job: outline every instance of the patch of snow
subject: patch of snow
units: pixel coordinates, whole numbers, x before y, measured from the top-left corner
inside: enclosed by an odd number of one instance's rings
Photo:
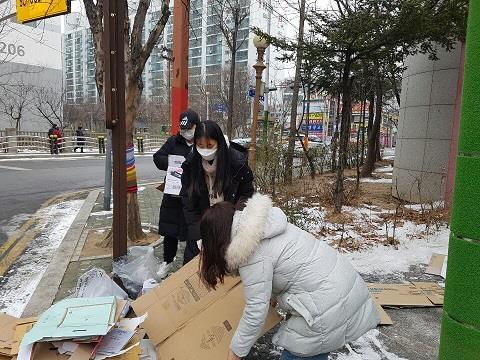
[[[375,169],[374,173],[389,173],[393,172],[393,166],[385,166],[387,167],[382,167]]]
[[[415,211],[430,210],[432,209],[432,204],[434,209],[443,208],[444,206],[444,201],[436,201],[438,202],[434,202],[431,204],[409,204],[405,205],[405,208]]]
[[[89,214],[92,216],[102,216],[111,215],[113,212],[113,210],[108,210],[110,211],[102,211],[96,212]]]
[[[394,179],[388,178],[381,178],[377,179],[371,178],[363,178],[359,181],[362,183],[377,183],[392,184],[393,180]]]
[[[35,216],[39,216],[42,225],[39,233],[35,238],[28,246],[25,251],[17,260],[12,268],[5,277],[2,277],[0,281],[0,310],[5,312],[10,315],[20,317],[49,264],[53,258],[58,248],[84,202],[84,200],[73,200],[53,205],[39,211]]]
[[[141,192],[145,190],[145,187],[144,186],[140,186],[139,188],[138,186],[138,192]]]
[[[7,237],[8,238],[14,234],[22,225],[25,222],[31,217],[31,214],[18,214],[14,216],[5,224],[0,225],[0,232],[5,233]]]
[[[347,347],[349,354],[338,354],[335,360],[408,360],[388,351],[379,338],[380,333],[377,329],[373,329]]]
[[[411,235],[416,233],[426,227],[423,225],[416,225],[411,222],[407,221],[404,226],[397,228],[395,237],[400,243],[397,248],[391,246],[377,245],[368,249],[356,252],[347,252],[344,254],[351,262],[357,271],[363,274],[398,274],[401,278],[401,273],[408,272],[411,265],[428,264],[431,257],[432,253],[447,253],[450,230],[446,227],[429,235],[424,238],[411,238]]]

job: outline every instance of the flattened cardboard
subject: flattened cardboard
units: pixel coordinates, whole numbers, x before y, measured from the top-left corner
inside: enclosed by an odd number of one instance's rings
[[[26,333],[28,333],[33,327],[37,320],[37,318],[27,318],[25,319],[19,319],[16,326],[14,338],[12,345],[12,355],[17,355],[19,351],[20,344],[22,340]]]
[[[422,291],[413,284],[382,284],[375,283],[367,285],[370,291],[371,295],[377,303],[383,306],[415,307],[432,307],[434,305]]]
[[[438,306],[443,305],[444,301],[444,290],[441,286],[436,283],[426,282],[412,282],[415,286],[421,290],[429,299],[433,304]]]
[[[215,291],[206,288],[200,279],[198,270],[199,268],[199,259],[197,257],[165,280],[158,286],[136,300],[132,305],[137,316],[141,316],[148,312],[148,316],[143,325],[152,343],[156,346],[167,338],[196,315],[222,296],[240,282],[240,278],[228,277],[225,278],[225,283],[217,287]]]
[[[380,315],[380,324],[378,325],[393,325],[393,322],[387,312],[383,309],[381,305],[379,304],[374,300],[374,302]]]
[[[425,272],[428,274],[439,275],[437,276],[442,276],[442,270],[444,266],[444,262],[447,256],[447,255],[443,254],[433,253],[428,267],[427,268]]]
[[[243,285],[239,284],[225,295],[213,303],[208,308],[197,315],[189,322],[185,326],[181,328],[157,347],[157,352],[158,360],[201,360],[226,359],[231,340],[242,316],[244,307]],[[279,323],[282,319],[274,309],[271,307],[262,333],[263,334]],[[188,346],[185,345],[187,340]]]
[[[13,317],[3,313],[0,313],[0,329],[2,329],[2,331],[0,331],[0,344],[1,346],[3,342],[12,342],[14,337],[15,329],[17,324],[18,318]]]

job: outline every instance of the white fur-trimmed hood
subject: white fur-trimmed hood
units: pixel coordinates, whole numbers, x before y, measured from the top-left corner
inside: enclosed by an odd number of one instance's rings
[[[287,219],[285,214],[278,208],[274,208],[271,200],[268,196],[257,193],[248,200],[244,209],[235,213],[232,226],[231,242],[226,252],[226,261],[230,270],[233,271],[237,270],[240,266],[246,262],[259,246],[261,241],[266,238],[270,238],[284,232],[287,225]]]

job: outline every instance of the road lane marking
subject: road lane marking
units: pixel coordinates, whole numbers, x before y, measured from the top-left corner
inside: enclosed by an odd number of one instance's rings
[[[7,166],[1,166],[0,164],[0,169],[14,170],[17,171],[30,171],[31,169],[15,167]]]

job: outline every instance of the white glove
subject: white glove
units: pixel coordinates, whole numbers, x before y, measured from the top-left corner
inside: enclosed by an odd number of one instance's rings
[[[197,245],[200,251],[201,249],[202,251],[202,239],[201,239],[197,241]]]

